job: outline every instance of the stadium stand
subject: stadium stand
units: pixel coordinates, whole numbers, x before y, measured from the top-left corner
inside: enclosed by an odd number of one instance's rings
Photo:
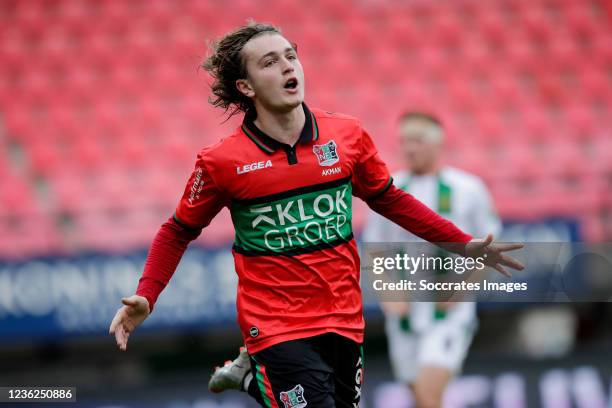
[[[225,135],[237,122],[235,118],[222,125],[224,118],[206,103],[208,77],[197,67],[206,52],[206,41],[245,21],[245,16],[278,24],[296,42],[307,73],[307,99],[310,104],[359,116],[374,136],[382,154],[394,169],[399,164],[393,135],[396,117],[404,108],[434,109],[448,125],[451,150],[447,161],[481,175],[491,187],[502,218],[529,219],[551,216],[578,217],[587,240],[612,239],[612,5],[611,1],[521,0],[431,2],[363,1],[347,8],[342,0],[290,2],[270,0],[263,9],[255,0],[199,1],[89,1],[85,0],[31,1],[0,1],[0,257],[28,256],[79,250],[116,251],[147,247],[158,225],[171,215],[199,148]],[[206,240],[229,239],[232,231],[226,223],[216,223]]]

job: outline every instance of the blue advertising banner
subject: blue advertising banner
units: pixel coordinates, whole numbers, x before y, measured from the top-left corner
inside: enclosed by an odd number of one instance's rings
[[[0,266],[0,341],[17,341],[27,339],[75,335],[107,333],[109,322],[120,305],[120,299],[133,293],[137,285],[147,253],[143,252],[127,255],[84,255],[72,258],[56,259],[40,259]],[[193,247],[186,252],[170,284],[160,298],[155,311],[142,327],[144,329],[198,326],[233,320],[235,315],[235,298],[237,278],[234,272],[232,256],[230,250],[209,250]]]

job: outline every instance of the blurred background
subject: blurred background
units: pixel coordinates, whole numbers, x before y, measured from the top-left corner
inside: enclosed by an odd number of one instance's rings
[[[306,74],[306,100],[309,105],[357,116],[363,121],[392,170],[402,167],[396,139],[397,117],[409,108],[438,114],[447,129],[446,162],[481,176],[491,190],[504,224],[504,237],[532,242],[610,242],[612,233],[612,0],[311,0],[307,1],[203,0],[1,0],[0,5],[0,385],[76,385],[79,407],[251,407],[255,404],[239,393],[211,396],[205,387],[214,366],[235,356],[241,341],[235,319],[235,275],[229,250],[233,236],[229,214],[225,210],[191,247],[148,323],[131,338],[128,353],[118,353],[106,331],[121,297],[134,292],[150,242],[160,225],[173,213],[200,149],[230,133],[240,123],[207,104],[209,76],[199,67],[207,53],[207,43],[251,18],[280,26],[287,37],[296,42]],[[448,390],[448,407],[612,407],[612,311],[608,303],[540,304],[479,304],[480,326],[463,373]],[[363,407],[411,407],[409,393],[392,382],[380,312],[374,297],[366,300],[366,377]],[[354,227],[360,233],[368,208],[356,203]]]

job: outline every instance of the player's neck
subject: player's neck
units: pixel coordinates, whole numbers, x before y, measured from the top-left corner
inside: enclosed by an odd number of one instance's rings
[[[436,163],[432,164],[432,165],[425,167],[421,169],[411,169],[409,170],[410,174],[417,177],[434,176],[438,174],[440,170],[441,166],[440,166]]]
[[[297,142],[304,127],[305,123],[305,113],[301,104],[287,113],[279,113],[270,111],[266,109],[257,109],[257,117],[254,123],[259,129],[272,138],[282,143],[292,146]]]

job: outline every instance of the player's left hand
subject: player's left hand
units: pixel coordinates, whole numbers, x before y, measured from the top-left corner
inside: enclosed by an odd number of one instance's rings
[[[485,239],[474,239],[467,244],[465,248],[465,252],[466,256],[474,258],[480,257],[484,258],[484,264],[492,267],[505,276],[511,277],[511,273],[504,267],[508,267],[519,271],[524,269],[523,264],[511,256],[503,254],[505,252],[520,249],[525,246],[520,243],[498,243],[494,242],[492,234],[488,234]]]

